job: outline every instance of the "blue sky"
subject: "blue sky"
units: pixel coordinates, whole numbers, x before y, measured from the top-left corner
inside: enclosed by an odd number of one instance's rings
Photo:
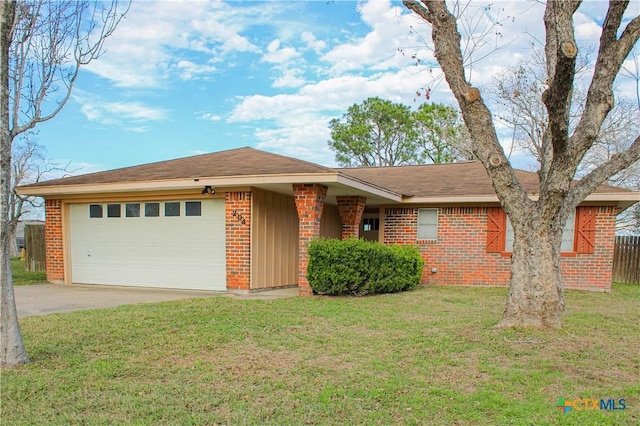
[[[335,165],[333,153],[327,148],[329,119],[340,117],[351,105],[374,95],[414,107],[427,100],[415,94],[424,87],[432,87],[429,101],[453,105],[453,99],[434,62],[432,52],[421,39],[430,40],[429,27],[403,7],[400,1],[381,0],[359,1],[223,1],[133,0],[129,14],[106,44],[106,54],[83,69],[69,103],[55,119],[38,125],[37,141],[46,147],[49,159],[65,165],[79,174],[246,146],[284,154],[330,166]],[[528,54],[532,43],[544,39],[542,21],[543,7],[536,1],[495,2],[487,11],[485,1],[470,9],[482,22],[499,21],[501,36],[486,38],[487,44],[476,51],[476,59],[497,46],[501,48],[474,65],[470,78],[473,84],[482,88],[491,83],[491,76]],[[587,1],[576,17],[576,32],[581,43],[596,44],[607,2]],[[619,89],[633,97],[637,86],[629,78],[617,81]],[[513,162],[523,167],[529,162],[517,152]],[[497,125],[508,146],[508,130]],[[420,67],[410,58],[415,53],[422,59]],[[639,13],[631,5],[628,16]]]

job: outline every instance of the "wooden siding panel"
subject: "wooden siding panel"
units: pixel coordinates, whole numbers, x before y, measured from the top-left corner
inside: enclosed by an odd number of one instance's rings
[[[252,256],[251,289],[260,289],[296,285],[297,281],[298,237],[298,219],[294,198],[285,195],[253,188],[252,216],[253,220],[252,235]]]
[[[320,233],[321,237],[326,238],[331,238],[342,239],[342,224],[339,212],[338,207],[334,205],[325,204],[324,207],[322,217],[321,216]]]

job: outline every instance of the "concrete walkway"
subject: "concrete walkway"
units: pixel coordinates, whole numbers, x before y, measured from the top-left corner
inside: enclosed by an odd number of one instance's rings
[[[293,297],[297,296],[298,288],[289,288],[257,292],[244,295],[237,295],[230,293],[214,291],[177,290],[169,289],[91,285],[71,285],[37,284],[39,285],[18,286],[14,287],[17,310],[19,318],[31,316],[71,311],[115,307],[123,305],[206,297],[230,297],[242,299],[261,299],[266,300]]]

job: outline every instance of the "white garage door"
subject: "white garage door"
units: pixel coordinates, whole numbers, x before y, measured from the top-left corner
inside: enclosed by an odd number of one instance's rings
[[[226,290],[224,200],[204,200],[200,201],[177,201],[70,204],[71,278],[74,283],[191,289]]]

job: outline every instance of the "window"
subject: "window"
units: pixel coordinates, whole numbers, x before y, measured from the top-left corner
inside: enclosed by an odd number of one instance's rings
[[[92,218],[102,218],[103,216],[103,206],[100,204],[91,204],[89,207],[89,217]]]
[[[159,203],[157,202],[147,202],[149,203],[145,203],[145,217],[159,217]]]
[[[165,214],[164,212],[165,217],[173,217],[180,216],[180,202],[166,202],[165,201],[164,206]]]
[[[363,221],[363,231],[367,232],[368,231],[375,231],[379,230],[379,218],[364,218]]]
[[[418,209],[418,225],[417,240],[437,240],[438,230],[438,209]]]
[[[201,202],[199,201],[189,201],[185,202],[185,216],[201,216]]]
[[[565,253],[570,252],[581,253],[585,254],[594,252],[595,240],[595,227],[597,207],[578,207],[574,213],[570,215],[563,230],[561,246],[560,251]],[[513,229],[503,210],[499,207],[487,208],[487,252],[511,252],[513,247]]]
[[[126,217],[140,217],[140,204],[138,203],[128,203],[126,204],[125,213]]]
[[[575,213],[572,213],[567,220],[564,228],[562,234],[561,252],[574,252],[574,240],[575,218]],[[514,235],[512,226],[509,219],[507,217],[506,226],[506,234],[505,251],[511,252],[513,248],[514,239]]]
[[[112,218],[117,218],[121,217],[121,205],[119,204],[107,204],[107,217]]]

